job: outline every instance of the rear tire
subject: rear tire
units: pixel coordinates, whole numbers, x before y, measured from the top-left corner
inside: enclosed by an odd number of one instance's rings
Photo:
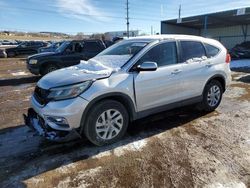
[[[43,68],[42,67],[41,74],[43,76],[47,74],[56,70],[58,70],[58,67],[56,65],[50,64],[48,65]]]
[[[104,100],[99,103],[92,108],[88,114],[88,116],[84,129],[84,133],[87,138],[94,144],[98,146],[101,146],[111,144],[121,139],[124,135],[127,129],[129,120],[129,116],[127,111],[126,109],[120,102],[112,100]]]
[[[216,80],[212,80],[206,85],[204,90],[203,93],[203,101],[198,105],[198,109],[201,110],[205,110],[203,111],[209,112],[213,111],[218,107],[220,103],[222,98],[223,90],[222,86],[220,82]]]

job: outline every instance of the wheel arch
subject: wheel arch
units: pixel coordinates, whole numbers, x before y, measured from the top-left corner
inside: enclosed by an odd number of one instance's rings
[[[212,80],[216,80],[221,83],[223,90],[224,93],[226,89],[226,80],[223,75],[217,74],[215,75],[210,78],[209,78],[204,87],[205,88],[207,84],[211,82]]]
[[[59,63],[60,62],[54,60],[52,61],[47,61],[41,62],[39,68],[40,66],[40,70],[39,71],[41,75],[43,69],[47,66],[53,64],[51,65],[55,65],[59,68],[60,68]]]
[[[98,103],[105,100],[114,100],[120,102],[126,109],[129,115],[129,120],[132,121],[134,120],[136,116],[135,107],[133,102],[131,98],[127,95],[122,93],[117,92],[113,92],[111,93],[105,94],[98,97],[97,97],[90,102],[85,109],[82,116],[80,126],[80,134],[82,134],[84,129],[85,124],[87,119],[88,114],[93,107]]]

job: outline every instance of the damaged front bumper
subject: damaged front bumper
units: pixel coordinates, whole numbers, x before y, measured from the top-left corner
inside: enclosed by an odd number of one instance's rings
[[[81,138],[80,134],[74,129],[70,131],[66,131],[56,130],[52,128],[47,124],[45,123],[44,119],[37,114],[32,108],[30,108],[28,109],[28,113],[27,115],[23,114],[25,125],[26,125],[32,129],[33,131],[37,132],[40,136],[44,137],[49,140],[59,142],[64,142],[72,140],[77,138]]]

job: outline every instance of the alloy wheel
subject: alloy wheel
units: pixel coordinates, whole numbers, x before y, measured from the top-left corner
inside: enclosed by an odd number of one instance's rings
[[[115,137],[119,134],[122,129],[123,125],[123,117],[121,113],[118,110],[114,109],[110,109],[105,111],[97,118],[95,129],[98,136],[104,140],[109,140]]]
[[[221,93],[220,88],[216,85],[214,85],[209,89],[207,97],[207,101],[209,105],[209,106],[213,107],[217,105],[219,102],[221,97]]]

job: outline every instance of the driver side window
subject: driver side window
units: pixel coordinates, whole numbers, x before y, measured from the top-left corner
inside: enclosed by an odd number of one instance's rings
[[[157,63],[158,67],[174,64],[178,63],[177,62],[177,57],[176,42],[167,42],[158,45],[149,50],[139,61],[139,65],[140,64],[144,62],[148,62],[148,61]]]
[[[65,50],[66,53],[73,53],[74,52],[73,45],[74,44],[70,44]]]
[[[83,45],[79,42],[75,42],[77,43],[73,43],[69,45],[66,49],[66,52],[69,53],[81,53],[83,49]]]

